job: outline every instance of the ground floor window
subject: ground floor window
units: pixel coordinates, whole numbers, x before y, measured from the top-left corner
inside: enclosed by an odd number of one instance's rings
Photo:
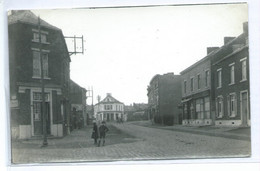
[[[216,99],[216,114],[217,118],[219,118],[223,117],[223,97],[222,96],[218,96]]]
[[[237,101],[236,94],[234,93],[232,93],[228,95],[227,98],[228,114],[230,117],[235,117],[237,114]]]
[[[205,97],[204,99],[204,103],[205,111],[204,110],[205,116],[204,114],[205,118],[206,119],[210,119],[210,102],[209,97]]]
[[[204,112],[203,107],[204,109],[203,104],[203,99],[197,99],[196,102],[196,115],[195,119],[203,119],[204,118],[203,114]]]

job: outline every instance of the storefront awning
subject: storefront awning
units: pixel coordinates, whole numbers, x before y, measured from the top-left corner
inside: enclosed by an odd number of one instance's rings
[[[184,103],[190,101],[192,98],[187,98],[189,99],[185,99],[180,102]]]

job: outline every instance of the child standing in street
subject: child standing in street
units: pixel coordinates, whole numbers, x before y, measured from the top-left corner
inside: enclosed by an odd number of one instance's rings
[[[105,124],[105,121],[102,121],[102,123],[100,127],[99,128],[99,135],[100,133],[99,138],[98,146],[100,146],[101,141],[102,139],[102,143],[103,147],[105,144],[105,140],[106,132],[110,131],[109,130]]]

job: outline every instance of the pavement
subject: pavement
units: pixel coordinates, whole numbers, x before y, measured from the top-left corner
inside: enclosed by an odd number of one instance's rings
[[[61,138],[56,138],[48,139],[48,147],[41,147],[42,139],[20,140],[16,140],[12,141],[12,148],[11,152],[12,156],[12,163],[20,164],[25,163],[73,162],[113,161],[136,160],[172,159],[195,158],[202,158],[237,157],[245,157],[250,156],[250,141],[240,138],[246,136],[247,129],[240,129],[205,127],[196,128],[177,126],[169,126],[151,125],[147,122],[134,122],[119,124],[115,123],[111,125],[107,124],[110,130],[107,135],[105,146],[97,147],[94,145],[94,141],[90,138],[92,130],[91,126],[81,129],[72,131],[71,134]],[[237,139],[231,138],[226,136],[233,134],[237,136]]]
[[[209,126],[188,126],[178,125],[168,126],[164,126],[157,124],[153,124],[149,121],[137,121],[135,122],[131,122],[131,123],[136,125],[154,128],[170,130],[174,131],[191,133],[196,134],[211,136],[228,138],[233,139],[250,141],[251,139],[251,128],[249,127],[229,127]]]

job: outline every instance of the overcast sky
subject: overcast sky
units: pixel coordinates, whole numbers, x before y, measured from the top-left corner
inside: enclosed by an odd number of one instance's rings
[[[111,93],[118,100],[128,105],[132,103],[147,103],[147,86],[154,75],[170,72],[177,74],[197,61],[206,56],[206,48],[213,46],[222,46],[224,37],[227,36],[238,36],[243,32],[242,23],[248,20],[247,4],[236,4],[226,5],[208,5],[174,6],[141,7],[123,8],[73,9],[59,10],[33,10],[34,13],[49,23],[62,29],[64,36],[79,36],[83,35],[85,40],[85,51],[84,55],[71,55],[71,78],[81,86],[88,89],[93,85],[94,93],[94,103],[97,103],[97,95],[101,95],[101,99],[105,98],[106,93]],[[89,105],[92,100],[88,100]]]

